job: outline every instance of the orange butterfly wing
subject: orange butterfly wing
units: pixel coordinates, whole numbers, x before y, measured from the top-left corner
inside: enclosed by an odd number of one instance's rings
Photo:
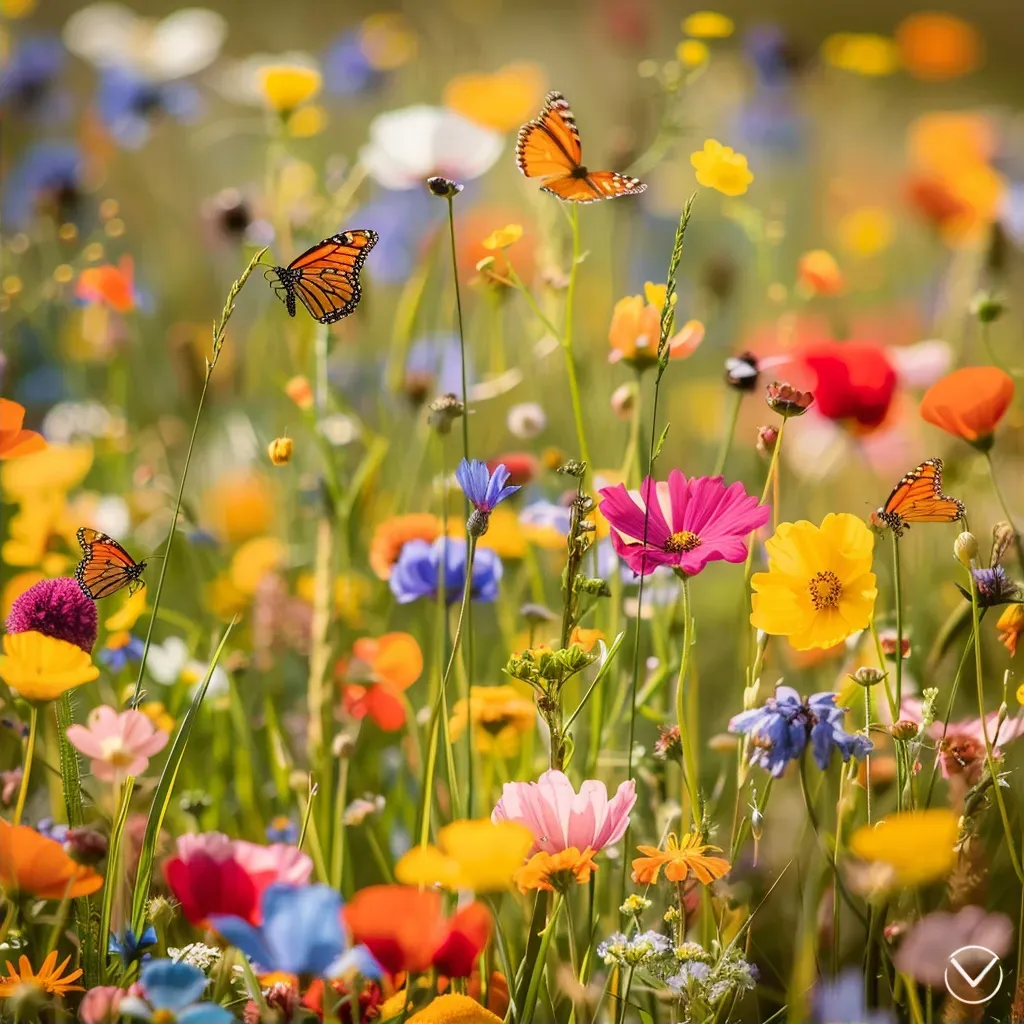
[[[942,459],[929,459],[900,479],[883,507],[877,510],[873,517],[878,522],[893,529],[897,536],[901,536],[903,527],[913,523],[927,523],[931,522],[950,523],[962,519],[967,511],[962,501],[942,494]]]
[[[527,177],[544,179],[542,189],[566,201],[588,203],[643,192],[647,186],[637,179],[610,171],[590,171],[582,165],[581,141],[574,117],[565,97],[553,91],[546,96],[545,104],[538,118],[529,122],[521,128],[517,139],[516,160],[519,170]]]
[[[147,562],[136,563],[120,544],[107,535],[93,529],[82,527],[76,533],[84,554],[75,571],[75,577],[82,591],[94,601],[115,593],[126,585],[131,593],[144,583],[140,578]]]

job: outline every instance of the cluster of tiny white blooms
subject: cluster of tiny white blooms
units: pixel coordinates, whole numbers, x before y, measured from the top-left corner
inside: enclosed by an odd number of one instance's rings
[[[654,931],[645,931],[630,938],[620,932],[612,935],[598,946],[598,955],[606,965],[620,965],[642,970],[651,976],[662,980],[676,968],[672,958],[672,944],[666,936]]]
[[[710,953],[696,943],[688,942],[674,950],[676,959],[680,966],[677,972],[665,980],[670,988],[687,997],[690,1002],[713,1007],[729,994],[737,994],[755,988],[757,975],[756,968],[743,957],[738,949],[730,946],[722,950],[718,943],[714,943],[714,951]]]
[[[220,959],[221,955],[220,949],[206,945],[200,942],[195,942],[180,948],[169,947],[167,952],[171,961],[184,963],[197,968],[205,972]]]

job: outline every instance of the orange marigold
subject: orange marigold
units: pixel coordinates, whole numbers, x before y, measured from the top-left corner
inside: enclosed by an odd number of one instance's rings
[[[442,535],[442,521],[436,516],[429,513],[413,513],[388,518],[376,527],[370,544],[369,561],[371,568],[380,579],[387,580],[403,546],[411,540],[418,539],[431,543]]]
[[[690,875],[706,885],[728,873],[731,867],[729,861],[721,857],[707,855],[708,851],[721,852],[718,847],[702,843],[698,835],[691,832],[678,841],[673,833],[669,835],[665,850],[650,846],[638,846],[638,850],[646,856],[632,860],[633,882],[641,884],[651,884],[657,882],[661,869],[665,868],[665,878],[672,883],[684,882]]]
[[[581,852],[577,847],[570,847],[555,854],[539,852],[529,859],[512,878],[522,893],[532,890],[543,890],[547,891],[566,890],[571,883],[584,884],[590,881],[591,871],[596,871],[598,866],[593,860],[595,852],[590,846]]]

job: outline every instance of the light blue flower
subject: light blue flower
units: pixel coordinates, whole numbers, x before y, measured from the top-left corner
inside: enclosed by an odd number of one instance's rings
[[[466,571],[466,544],[461,541],[441,536],[431,544],[419,539],[407,542],[403,547],[389,578],[390,588],[398,603],[405,604],[421,598],[434,598],[437,593],[439,574],[444,590],[444,600],[450,604],[461,600]],[[472,597],[478,601],[489,602],[496,600],[503,569],[500,559],[493,550],[482,548],[475,552],[472,573]]]
[[[155,960],[143,965],[140,980],[145,998],[126,996],[121,1000],[119,1011],[122,1016],[162,1024],[233,1024],[234,1018],[230,1011],[214,1003],[203,1003],[199,1001],[208,984],[208,980],[201,970],[188,964],[166,960]]]

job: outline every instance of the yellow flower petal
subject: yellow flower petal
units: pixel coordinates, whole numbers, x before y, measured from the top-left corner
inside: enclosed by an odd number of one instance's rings
[[[893,40],[883,36],[866,33],[836,33],[826,38],[822,45],[822,54],[825,61],[834,67],[854,73],[873,77],[889,75],[898,70],[900,65],[899,49]]]
[[[409,1017],[407,1024],[500,1024],[502,1019],[468,996],[456,994],[446,994],[436,998],[422,1010]]]
[[[945,878],[957,863],[958,855],[955,846],[959,830],[957,815],[944,808],[895,814],[872,826],[862,826],[850,836],[849,850],[856,856],[864,860],[884,863],[894,870],[896,883],[903,886],[922,885]]]
[[[296,64],[267,65],[259,70],[258,87],[269,109],[282,113],[288,113],[314,97],[320,90],[322,82],[320,72],[312,67]]]
[[[483,248],[490,251],[507,248],[522,238],[523,228],[521,224],[511,223],[500,229],[493,231],[482,243]]]
[[[754,178],[747,165],[747,158],[713,139],[707,139],[702,150],[691,154],[691,164],[695,168],[697,181],[700,185],[712,188],[729,196],[743,195]]]
[[[123,600],[121,607],[104,622],[105,628],[111,632],[130,631],[146,608],[146,600],[147,588],[141,588]]]
[[[287,546],[276,537],[256,537],[241,546],[233,557],[230,570],[230,581],[240,594],[252,597],[262,578],[283,564],[287,556]]]
[[[446,854],[459,863],[458,888],[471,889],[478,893],[504,890],[511,886],[513,873],[520,867],[534,840],[531,831],[521,824],[505,821],[495,823],[487,819],[456,821],[438,831],[439,844]]]
[[[450,889],[457,888],[460,878],[460,867],[458,861],[445,855],[435,846],[429,845],[412,848],[395,864],[395,879],[405,885],[440,886]]]
[[[327,114],[323,107],[316,105],[308,105],[296,110],[289,116],[287,123],[288,134],[295,138],[307,138],[317,135],[327,127]]]
[[[676,50],[677,60],[686,67],[692,68],[699,67],[706,63],[710,57],[710,52],[708,46],[698,39],[686,39],[678,44]]]
[[[733,20],[724,14],[711,11],[697,11],[686,17],[682,23],[682,29],[685,34],[698,38],[727,38],[733,34],[735,27]]]
[[[0,677],[27,701],[46,701],[55,699],[68,690],[96,679],[100,671],[93,665],[90,655],[74,644],[32,630],[3,636],[4,655],[0,657]]]

